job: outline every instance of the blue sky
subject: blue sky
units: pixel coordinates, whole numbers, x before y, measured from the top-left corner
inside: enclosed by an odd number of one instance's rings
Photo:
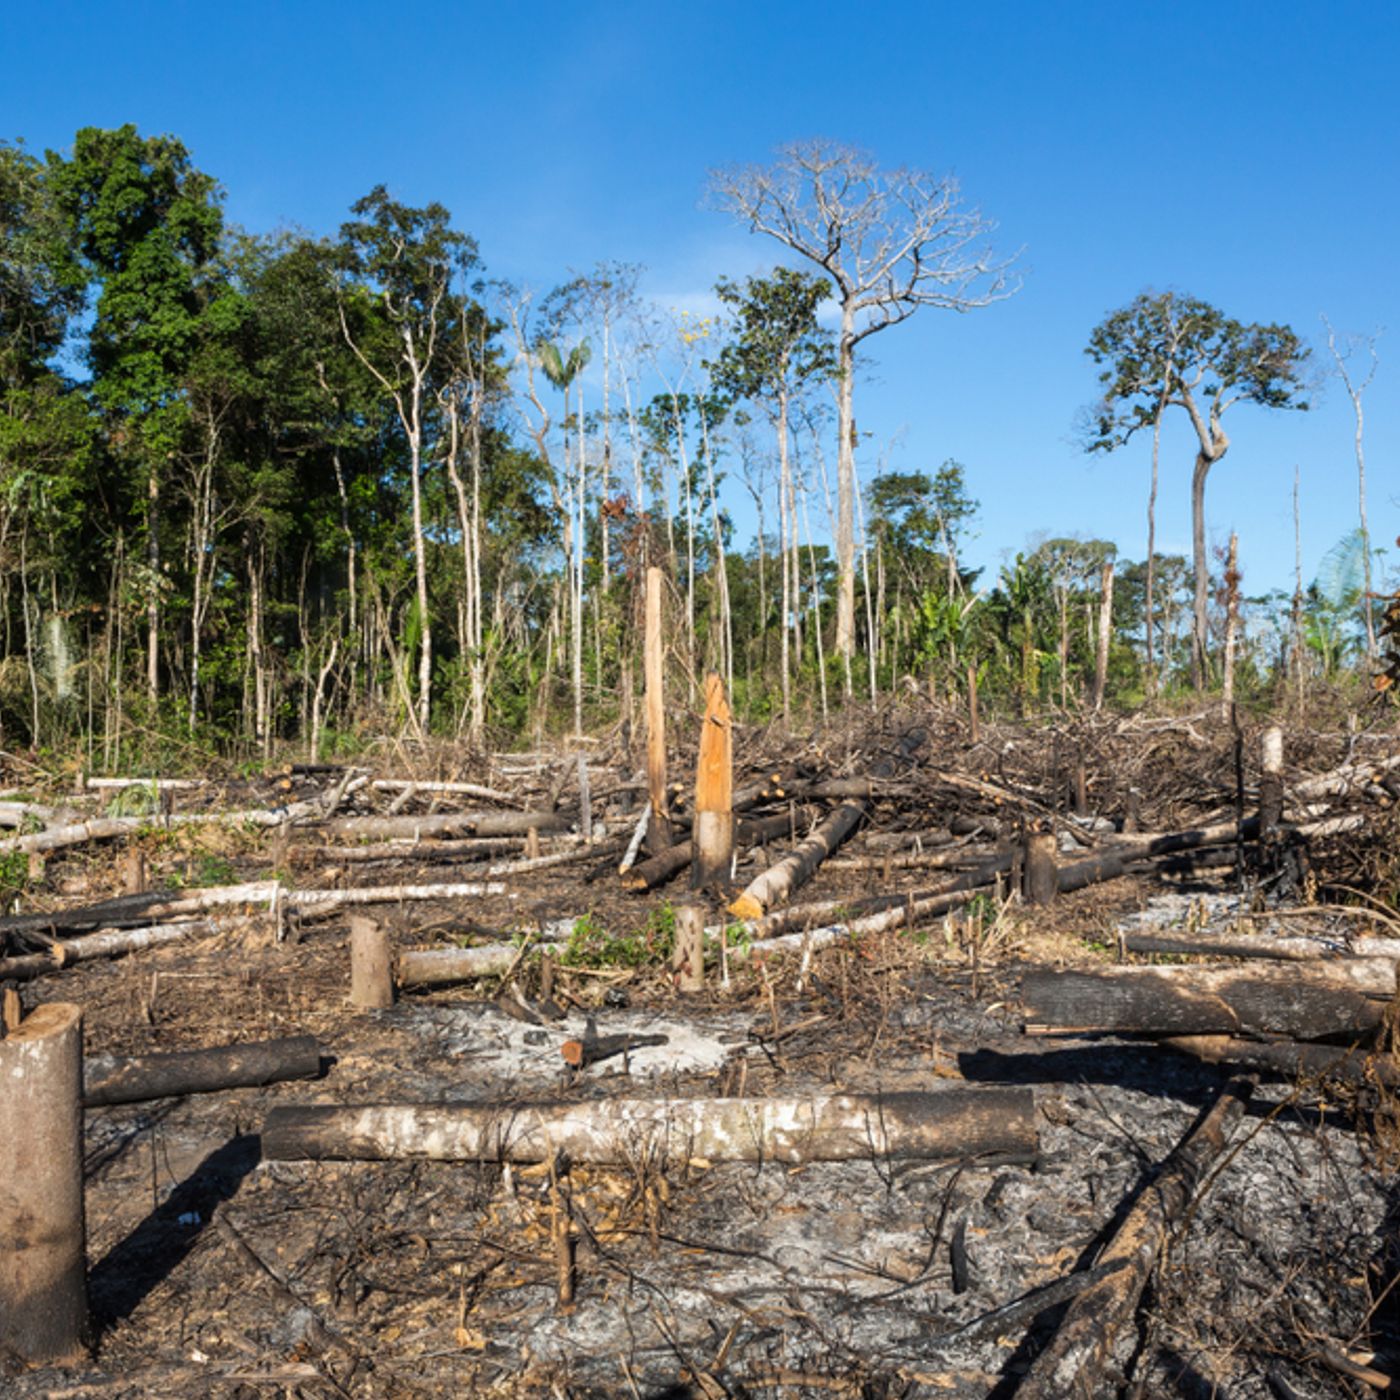
[[[700,304],[718,275],[742,276],[772,266],[778,250],[700,206],[707,168],[766,159],[778,143],[820,135],[867,148],[882,162],[956,174],[968,202],[998,221],[997,246],[1020,255],[1025,287],[1014,299],[965,317],[931,310],[875,338],[856,404],[866,467],[933,468],[950,455],[964,462],[982,508],[972,558],[990,565],[1037,533],[1112,537],[1129,558],[1144,553],[1148,443],[1090,459],[1072,442],[1075,411],[1094,397],[1094,370],[1081,350],[1098,319],[1145,288],[1190,291],[1243,320],[1285,321],[1319,346],[1323,311],[1343,333],[1391,327],[1366,404],[1372,535],[1383,545],[1400,533],[1400,278],[1400,6],[1383,3],[984,4],[980,6],[793,3],[596,4],[248,3],[52,3],[12,6],[5,16],[0,136],[63,149],[80,126],[135,122],[144,132],[173,132],[226,187],[229,216],[255,231],[290,225],[333,233],[353,200],[381,181],[406,202],[442,201],[477,239],[489,272],[544,288],[605,258],[646,264],[645,288],[664,304]],[[1292,585],[1292,469],[1301,469],[1305,574],[1356,519],[1351,404],[1329,382],[1308,414],[1231,410],[1232,449],[1212,475],[1206,508],[1214,541],[1239,530],[1247,592]],[[1165,432],[1158,547],[1188,551],[1191,438],[1183,421]]]

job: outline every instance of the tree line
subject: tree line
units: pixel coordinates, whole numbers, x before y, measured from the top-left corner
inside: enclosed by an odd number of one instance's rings
[[[355,203],[335,236],[244,231],[225,219],[221,190],[176,137],[84,128],[66,154],[0,144],[0,729],[4,743],[86,747],[106,767],[181,749],[263,757],[282,741],[328,757],[379,731],[500,741],[609,723],[634,710],[643,570],[658,564],[670,582],[671,656],[680,685],[696,686],[710,668],[725,676],[741,717],[795,722],[850,697],[915,685],[1017,706],[1128,703],[1171,687],[1233,682],[1261,687],[1343,668],[1359,643],[1375,650],[1361,429],[1362,376],[1346,379],[1356,410],[1362,524],[1311,588],[1264,604],[1243,597],[1238,571],[1206,555],[1203,504],[1208,473],[1229,447],[1223,416],[1234,403],[1301,409],[1307,349],[1287,325],[1242,324],[1185,295],[1145,293],[1092,330],[1087,349],[1100,374],[1100,401],[1085,420],[1085,447],[1110,452],[1141,433],[1153,439],[1147,558],[1131,563],[1109,542],[1048,538],[985,579],[963,562],[977,507],[970,468],[956,462],[858,480],[856,413],[863,342],[927,307],[970,312],[1016,292],[1015,261],[991,250],[992,224],[964,203],[956,184],[824,142],[785,147],[770,166],[711,172],[711,201],[782,249],[771,274],[718,282],[714,318],[665,311],[639,294],[640,267],[606,262],[541,296],[491,277],[475,242],[439,203],[408,207],[379,185]],[[1174,412],[1195,429],[1192,561],[1156,554],[1154,530],[1160,426]],[[738,537],[736,511],[757,521],[751,539]]]

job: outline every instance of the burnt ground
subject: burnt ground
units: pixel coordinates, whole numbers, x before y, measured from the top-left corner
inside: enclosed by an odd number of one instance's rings
[[[1160,898],[1161,885],[1133,876],[1061,898],[1049,913],[1009,907],[820,952],[804,974],[797,958],[743,966],[728,991],[681,997],[662,968],[578,968],[562,980],[575,1003],[567,1020],[538,1027],[506,1016],[491,1002],[495,982],[406,995],[388,1012],[348,1007],[348,921],[306,921],[280,944],[264,921],[232,922],[216,937],[69,968],[25,986],[25,999],[81,1002],[89,1052],[129,1054],[305,1032],[317,1035],[327,1056],[322,1079],[89,1111],[86,1119],[90,1292],[98,1336],[91,1366],[3,1375],[6,1396],[596,1396],[1008,1396],[1064,1311],[1067,1277],[1088,1266],[1124,1206],[1218,1094],[1227,1073],[1157,1046],[1116,1038],[1028,1038],[1019,1033],[1018,984],[1023,967],[1111,958],[1115,923]],[[1103,1395],[1259,1397],[1371,1395],[1370,1386],[1339,1371],[1336,1353],[1395,1355],[1396,1199],[1394,1105],[1372,1092],[1266,1079],[1159,1268]],[[258,1134],[268,1108],[279,1103],[590,1098],[625,1094],[753,1095],[1028,1084],[1036,1093],[1041,1151],[1032,1165],[855,1162],[785,1166],[635,1160],[625,1171],[577,1165],[556,1184],[546,1170],[489,1164],[262,1162]],[[636,899],[569,866],[533,874],[515,896],[461,904],[379,906],[402,947],[588,912],[608,929],[637,929],[663,904],[663,895]],[[250,834],[211,849],[212,837],[152,838],[153,879],[217,864],[240,879],[268,875],[280,853]],[[558,1046],[592,1021],[600,1032],[663,1032],[669,1041],[573,1073]],[[98,897],[115,858],[93,849],[52,859],[46,880],[69,899]],[[562,1198],[579,1237],[576,1299],[560,1306],[551,1225]],[[471,878],[397,863],[391,874],[356,867],[302,882]],[[889,876],[823,873],[803,897],[857,897]],[[1202,906],[1177,893],[1159,907],[1162,923],[1200,922]],[[1228,880],[1191,891],[1232,895]]]

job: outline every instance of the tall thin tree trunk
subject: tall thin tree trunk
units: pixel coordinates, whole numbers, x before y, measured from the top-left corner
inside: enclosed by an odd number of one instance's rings
[[[848,699],[852,689],[851,663],[855,644],[854,500],[856,489],[856,470],[855,461],[856,431],[853,413],[854,343],[854,308],[843,306],[843,322],[839,343],[838,420],[838,508],[836,538],[838,576],[836,633],[835,647],[843,659],[846,691]]]
[[[1240,592],[1239,588],[1240,578],[1238,567],[1238,537],[1233,531],[1230,536],[1225,573],[1225,624],[1223,654],[1222,707],[1227,713],[1234,700],[1234,673],[1237,642]]]
[[[159,638],[160,616],[159,587],[161,560],[159,537],[160,509],[160,485],[157,471],[153,466],[148,474],[147,491],[147,562],[149,573],[147,604],[147,688],[152,704],[157,700],[159,691]]]
[[[1093,702],[1093,708],[1096,713],[1102,708],[1105,694],[1112,628],[1112,616],[1114,581],[1114,563],[1108,560],[1103,566],[1101,578],[1101,592],[1097,639]]]
[[[1147,515],[1147,551],[1145,593],[1145,613],[1146,693],[1149,698],[1156,697],[1158,685],[1158,672],[1154,639],[1155,581],[1156,569],[1155,514],[1159,483],[1159,470],[1161,425],[1166,389],[1164,382],[1163,395],[1153,422],[1151,477]]]

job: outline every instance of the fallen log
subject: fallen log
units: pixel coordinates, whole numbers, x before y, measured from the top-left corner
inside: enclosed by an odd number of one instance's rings
[[[1381,957],[1400,961],[1400,940],[1374,937],[1300,936],[1283,937],[1267,935],[1219,934],[1207,933],[1181,934],[1127,933],[1122,940],[1125,950],[1137,953],[1299,961],[1304,962],[1337,957]]]
[[[1035,971],[1025,974],[1022,994],[1026,1009],[1026,1034],[1131,1033],[1150,1035],[1216,1034],[1274,1034],[1300,1040],[1359,1035],[1377,1028],[1396,989],[1396,963],[1388,959],[1356,959],[1305,965],[1232,967],[1118,967],[1089,971]]]
[[[1164,1039],[1164,1045],[1206,1062],[1245,1070],[1266,1072],[1292,1079],[1304,1077],[1328,1077],[1354,1083],[1379,1083],[1391,1088],[1400,1083],[1400,1066],[1393,1056],[1347,1046],[1324,1045],[1304,1042],[1261,1042],[1226,1036],[1183,1036]]]
[[[322,860],[339,863],[368,863],[408,859],[429,863],[439,860],[484,859],[520,851],[526,846],[524,837],[499,837],[493,838],[402,840],[350,846],[315,845],[304,842],[288,847],[288,858],[295,864]],[[577,839],[570,837],[554,838],[561,842]]]
[[[93,1056],[84,1062],[83,1106],[90,1108],[241,1087],[257,1087],[275,1082],[319,1076],[322,1066],[321,1050],[315,1037],[307,1035],[131,1057]]]
[[[0,840],[0,852],[45,853],[97,840],[114,838],[149,829],[165,829],[171,826],[198,824],[224,824],[268,828],[292,825],[311,820],[319,820],[326,815],[327,805],[318,799],[277,807],[222,813],[151,814],[143,816],[94,818],[87,821],[53,828],[43,832]],[[335,804],[346,792],[347,788],[332,795]],[[357,779],[361,784],[368,779]]]
[[[694,846],[689,839],[672,845],[653,856],[632,866],[623,876],[624,888],[636,892],[643,892],[658,887],[692,864]],[[737,839],[742,844],[756,844],[787,833],[792,825],[789,814],[783,813],[767,817],[738,823]]]
[[[898,854],[892,853],[845,857],[833,857],[826,862],[826,869],[836,871],[886,871],[914,869],[945,869],[981,861],[996,853],[993,847],[977,845],[910,854]]]
[[[1400,755],[1393,755],[1385,759],[1345,764],[1329,773],[1301,780],[1288,789],[1288,797],[1294,801],[1310,799],[1318,796],[1347,795],[1364,791],[1381,776],[1400,766]]]
[[[863,801],[848,801],[842,803],[788,854],[757,877],[727,908],[736,918],[758,919],[771,907],[786,900],[794,891],[808,881],[826,858],[854,831],[864,817],[866,809]]]
[[[207,779],[146,778],[111,776],[88,776],[84,782],[88,790],[122,790],[132,787],[144,788],[149,791],[176,791],[197,789],[206,785]]]
[[[398,902],[415,902],[438,899],[478,898],[500,896],[513,899],[517,895],[507,891],[505,885],[497,882],[445,882],[432,884],[411,884],[333,889],[284,889],[282,893],[288,906],[297,909],[337,910],[343,906]]]
[[[370,784],[373,791],[394,792],[404,791],[465,796],[515,805],[520,801],[517,795],[482,785],[468,782],[414,780],[410,779],[377,779]]]
[[[491,944],[468,948],[449,947],[405,950],[399,953],[395,973],[395,984],[401,988],[447,985],[508,972],[521,957],[522,947],[514,944]],[[537,942],[530,946],[530,952],[560,955],[568,948],[567,940]]]
[[[1232,1128],[1241,1115],[1254,1087],[1248,1079],[1236,1079],[1227,1084],[1212,1107],[1163,1164],[1155,1179],[1146,1184],[1096,1261],[1097,1267],[1115,1267],[1075,1297],[1050,1343],[1042,1351],[1015,1392],[1019,1400],[1073,1400],[1086,1395],[1105,1394],[1112,1387],[1105,1384],[1103,1373],[1112,1358],[1119,1334],[1135,1314],[1141,1294],[1158,1261],[1165,1236],[1184,1217],[1209,1166],[1222,1154]]]
[[[868,798],[860,798],[843,802],[787,855],[758,876],[728,907],[730,912],[740,919],[759,918],[776,904],[786,901],[794,891],[808,881],[826,858],[858,827],[866,814]],[[893,777],[900,765],[908,761],[927,739],[927,731],[919,726],[906,731],[899,741],[897,752],[877,762],[869,775],[870,780],[884,780]]]
[[[571,1161],[621,1165],[650,1153],[675,1160],[803,1163],[834,1160],[959,1159],[1033,1160],[1037,1150],[1034,1098],[1027,1089],[980,1088],[931,1092],[838,1095],[795,1099],[631,1099],[502,1106],[467,1103],[353,1106],[274,1106],[264,1123],[262,1147],[265,1160],[470,1160],[536,1162],[565,1153]]]
[[[560,1047],[561,1058],[575,1071],[628,1052],[634,1049],[667,1044],[669,1037],[664,1034],[646,1034],[624,1033],[615,1035],[572,1038],[564,1041]]]
[[[70,939],[59,941],[45,951],[0,959],[0,979],[29,980],[56,970],[70,963],[120,956],[142,949],[215,932],[220,926],[212,920],[190,920],[129,929],[102,929]]]
[[[228,886],[219,886],[191,891],[169,889],[124,896],[81,907],[8,916],[0,920],[0,936],[13,933],[24,935],[78,932],[101,927],[111,928],[135,926],[236,904],[258,904],[271,902],[279,886],[275,880]]]
[[[451,834],[483,837],[524,835],[532,829],[544,834],[569,832],[569,817],[552,812],[533,811],[529,812],[473,812],[438,814],[430,816],[357,816],[337,818],[326,822],[323,829],[333,834],[391,839],[397,837],[415,838]]]

